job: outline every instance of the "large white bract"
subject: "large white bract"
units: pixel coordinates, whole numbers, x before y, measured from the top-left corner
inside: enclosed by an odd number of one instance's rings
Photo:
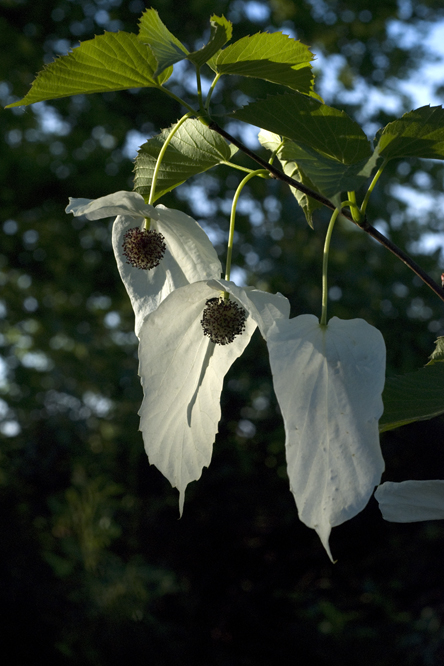
[[[146,319],[140,331],[139,358],[139,373],[144,392],[140,415],[140,425],[148,458],[179,491],[179,507],[182,514],[186,486],[192,481],[199,479],[203,468],[209,465],[221,415],[220,399],[224,378],[232,364],[244,351],[257,325],[264,336],[275,320],[289,316],[289,301],[280,294],[273,295],[251,288],[242,289],[225,280],[211,280],[191,284],[176,290]],[[228,345],[217,345],[204,335],[201,322],[206,300],[219,295],[224,290],[248,312],[245,331]]]
[[[380,332],[362,319],[346,321],[333,317],[326,328],[321,326],[314,315],[303,315],[290,320],[278,319],[268,332],[267,341],[275,390],[283,415],[286,434],[286,450],[290,485],[296,501],[300,519],[308,526],[316,530],[330,558],[329,538],[332,527],[339,525],[356,515],[365,507],[375,487],[379,483],[384,467],[379,441],[378,421],[384,409],[381,397],[385,379],[385,344]]]
[[[444,480],[410,480],[399,483],[387,482],[380,485],[374,494],[378,502],[384,519],[391,522],[412,522],[428,520],[444,519]]]
[[[215,249],[204,231],[195,220],[181,211],[169,209],[160,204],[155,207],[145,203],[143,197],[137,193],[121,191],[95,200],[70,198],[70,203],[66,209],[66,213],[72,213],[76,216],[85,215],[90,221],[117,215],[113,225],[112,239],[114,252],[119,272],[130,298],[135,314],[135,331],[138,336],[145,317],[155,310],[172,291],[193,282],[220,277],[222,268]],[[143,227],[145,217],[151,219],[151,229],[158,231],[164,236],[167,247],[165,255],[158,266],[150,270],[142,270],[129,265],[122,249],[125,232],[136,226]]]

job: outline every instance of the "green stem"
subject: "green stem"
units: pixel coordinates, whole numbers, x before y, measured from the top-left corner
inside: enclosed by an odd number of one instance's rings
[[[253,170],[246,167],[243,167],[234,163],[225,160],[221,160],[218,164],[223,164],[233,168],[234,169],[245,172],[246,173],[253,173]],[[268,173],[267,171],[267,175],[268,177]]]
[[[331,217],[327,231],[324,246],[323,257],[322,280],[322,309],[320,325],[326,328],[327,324],[327,310],[328,290],[327,279],[328,263],[330,243],[335,222],[340,212],[340,208],[336,208]]]
[[[388,162],[388,159],[385,159],[383,163],[376,173],[368,189],[361,206],[361,211],[362,215],[365,215],[366,210],[370,196],[385,167]]]
[[[272,152],[268,162],[272,166],[274,161],[276,156],[277,156],[278,152],[284,144],[284,143],[282,140],[281,142],[276,150]]]
[[[191,115],[198,116],[199,114],[197,111],[182,99],[176,95],[171,91],[169,89],[162,86],[158,86],[160,90],[168,95],[176,101],[181,105],[188,109]]]
[[[201,68],[196,65],[196,72],[197,88],[197,92],[199,104],[199,107],[200,111],[205,113],[204,104],[203,106],[202,90],[200,73],[200,69]]]
[[[362,216],[356,200],[356,195],[354,191],[350,191],[346,194],[348,194],[348,202],[350,206],[350,210],[352,215],[353,221],[359,224],[361,220]]]
[[[153,175],[151,184],[150,193],[148,204],[152,204],[154,201],[155,192],[158,175],[163,158],[170,142],[177,131],[184,122],[190,117],[195,114],[194,110],[193,113],[187,113],[179,120],[171,131],[164,143],[159,153]]]
[[[230,219],[230,225],[228,242],[226,266],[225,280],[229,281],[230,279],[231,264],[233,244],[235,224],[236,208],[239,197],[244,187],[249,180],[255,176],[260,176],[264,174],[268,175],[267,170],[260,169],[249,173],[240,183],[233,198]]]
[[[215,77],[210,87],[206,98],[204,109],[208,114],[210,102],[213,92],[218,81],[222,74],[218,73]]]

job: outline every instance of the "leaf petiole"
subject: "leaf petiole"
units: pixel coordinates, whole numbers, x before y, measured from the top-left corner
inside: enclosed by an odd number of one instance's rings
[[[181,98],[176,95],[171,91],[167,88],[162,85],[158,86],[159,90],[160,90],[168,95],[182,106],[189,110],[190,116],[199,116],[198,112]]]
[[[157,159],[155,168],[153,173],[148,204],[152,204],[154,201],[155,192],[158,175],[163,158],[170,142],[173,137],[182,124],[189,118],[195,114],[194,110],[193,113],[187,113],[179,120],[171,131],[164,143],[160,151]]]
[[[206,98],[205,105],[204,107],[206,112],[208,113],[211,98],[216,85],[222,75],[219,73],[217,73],[210,87]]]
[[[364,198],[363,202],[361,206],[361,212],[364,216],[367,207],[370,196],[384,169],[389,160],[386,158],[381,166],[378,170],[373,178]]]

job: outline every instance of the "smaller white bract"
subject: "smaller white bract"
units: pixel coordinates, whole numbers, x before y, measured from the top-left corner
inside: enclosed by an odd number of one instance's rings
[[[382,514],[385,520],[392,522],[411,522],[440,519],[444,519],[444,480],[409,480],[400,483],[388,482],[381,484],[375,493],[375,497],[379,503]]]
[[[139,358],[139,373],[144,391],[143,401],[139,414],[141,418],[140,425],[148,458],[179,491],[179,507],[182,514],[186,486],[192,481],[200,478],[203,468],[210,464],[213,445],[221,416],[220,399],[224,378],[232,363],[243,353],[257,325],[265,338],[270,327],[278,319],[289,317],[289,301],[280,294],[271,294],[251,288],[239,288],[231,282],[214,279],[191,284],[176,290],[146,319],[140,331]],[[218,345],[205,336],[201,324],[202,315],[207,299],[218,297],[222,291],[228,292],[231,298],[248,312],[244,332],[227,345]]]
[[[155,207],[145,203],[143,197],[135,192],[122,191],[94,200],[71,198],[66,212],[78,216],[83,215],[91,220],[104,218],[117,215],[113,225],[112,239],[114,252],[119,272],[131,300],[135,315],[135,331],[138,336],[145,317],[155,310],[170,293],[178,288],[194,282],[220,276],[222,268],[216,252],[207,235],[195,220],[181,211],[166,208],[161,204]],[[150,270],[141,270],[130,265],[123,254],[122,248],[125,234],[130,228],[143,226],[145,218],[151,219],[151,229],[159,232],[164,236],[167,247],[165,255],[158,266]]]

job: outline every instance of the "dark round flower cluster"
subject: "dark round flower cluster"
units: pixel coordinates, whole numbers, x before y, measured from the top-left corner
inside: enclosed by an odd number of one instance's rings
[[[231,343],[237,335],[240,335],[245,329],[245,322],[247,318],[247,312],[235,302],[221,298],[212,298],[206,301],[206,305],[201,322],[204,334],[210,337],[211,341],[217,344],[224,345]]]
[[[128,230],[124,235],[123,248],[123,253],[129,261],[126,262],[137,268],[148,270],[158,266],[165,253],[166,249],[164,236],[160,233],[154,230],[141,229],[136,227]]]

